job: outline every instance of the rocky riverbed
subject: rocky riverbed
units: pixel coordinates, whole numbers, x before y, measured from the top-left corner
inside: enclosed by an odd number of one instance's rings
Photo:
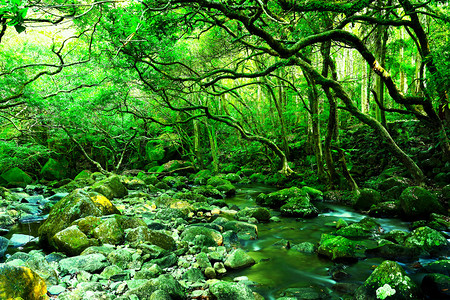
[[[408,223],[411,230],[390,229],[377,219],[363,216],[355,220],[338,215],[329,215],[334,210],[322,203],[333,198],[309,187],[284,189],[277,191],[268,188],[263,194],[247,193],[250,200],[241,205],[231,198],[236,192],[236,183],[243,179],[237,174],[214,176],[203,171],[190,176],[168,176],[161,178],[141,173],[136,176],[112,176],[107,178],[99,173],[82,172],[72,181],[53,183],[53,186],[29,185],[24,188],[1,189],[0,221],[3,235],[0,239],[0,255],[3,261],[0,271],[0,298],[40,299],[44,297],[62,299],[260,299],[268,298],[287,299],[433,299],[449,298],[449,250],[447,236],[449,221],[445,215],[432,214],[427,221]],[[326,267],[319,271],[326,284],[308,282],[309,267],[307,263],[297,266],[299,282],[293,281],[282,289],[272,285],[278,282],[270,277],[285,270],[272,265],[273,275],[266,270],[263,278],[251,275],[269,260],[277,262],[277,252],[260,252],[258,247],[247,247],[258,241],[262,228],[265,242],[269,231],[280,234],[264,245],[264,249],[278,249],[288,254],[293,261],[322,261]],[[308,231],[300,224],[319,219],[327,216],[326,222],[316,224],[315,233],[296,238],[296,234]],[[351,267],[359,264],[365,268],[363,277],[352,274]],[[375,266],[367,266],[363,262],[377,258]],[[286,226],[292,227],[292,235],[283,233]],[[267,293],[271,288],[277,293]]]

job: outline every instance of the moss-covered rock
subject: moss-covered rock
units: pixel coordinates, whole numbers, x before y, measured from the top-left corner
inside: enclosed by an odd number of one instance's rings
[[[224,281],[217,281],[210,284],[209,290],[214,299],[221,300],[254,300],[255,296],[253,294],[251,289],[245,285],[241,283],[230,282]]]
[[[92,172],[88,170],[84,170],[82,171],[75,176],[74,180],[91,180],[91,178]]]
[[[450,260],[446,259],[442,260],[440,260],[432,262],[424,266],[425,271],[429,273],[438,273],[450,276]]]
[[[215,188],[221,192],[228,196],[234,195],[236,193],[236,189],[231,183],[231,182],[225,179],[218,176],[213,176],[207,180],[207,185],[209,185]]]
[[[420,227],[411,232],[407,237],[405,241],[405,246],[410,247],[416,247],[432,255],[436,255],[441,254],[446,255],[450,252],[449,243],[445,237],[439,232],[435,230],[428,227]]]
[[[374,205],[378,204],[381,200],[381,194],[377,191],[372,189],[366,188],[362,189],[361,189],[359,194],[356,198],[353,207],[356,209],[362,210],[366,210],[370,209],[372,205]]]
[[[391,177],[381,181],[378,185],[378,189],[384,192],[385,192],[395,187],[400,187],[401,190],[403,190],[407,188],[408,187],[408,183],[407,179],[400,177]]]
[[[95,183],[91,188],[94,191],[99,193],[103,195],[107,198],[109,199],[116,198],[121,198],[127,195],[128,194],[128,190],[126,188],[122,183],[119,176],[115,175],[114,175]]]
[[[328,234],[322,234],[318,249],[318,253],[329,258],[333,260],[339,260],[343,259],[345,260],[349,259],[351,260],[356,259],[356,242],[341,236],[336,236]]]
[[[156,175],[152,174],[147,174],[143,172],[139,172],[136,177],[142,180],[148,185],[154,185],[158,183],[159,181]]]
[[[380,232],[381,228],[380,224],[376,222],[373,218],[367,217],[356,223],[351,224],[340,229],[336,231],[336,234],[342,236],[349,238],[365,238],[373,236],[375,234]]]
[[[49,242],[56,250],[67,254],[71,256],[78,255],[84,250],[89,247],[97,245],[98,243],[95,239],[91,239],[86,236],[75,224],[58,232],[51,238]]]
[[[169,295],[170,299],[175,300],[182,300],[186,299],[185,288],[176,280],[170,275],[164,274],[155,279],[148,280],[143,284],[138,287],[131,289],[124,294],[125,297],[130,297],[128,296],[134,295],[138,297],[138,299],[161,299],[159,298],[148,298],[151,297],[153,293],[159,290],[163,291]]]
[[[361,286],[356,290],[355,299],[359,300],[392,299],[420,299],[420,292],[417,286],[405,272],[399,264],[395,262],[387,260],[385,261],[376,268],[362,286]]]
[[[143,243],[147,243],[153,245],[155,245],[167,250],[171,250],[175,249],[176,245],[174,239],[170,236],[158,231],[148,229],[146,226],[142,226],[135,228],[126,230],[125,240],[129,243],[135,245]]]
[[[424,277],[421,284],[422,291],[431,299],[450,299],[450,277],[446,275],[440,274],[429,274]]]
[[[293,199],[294,203],[296,198],[306,198],[309,200],[309,197],[305,190],[300,189],[296,187],[291,187],[291,188],[280,190],[266,195],[262,193],[257,196],[256,201],[257,204],[274,208],[279,208],[288,202],[288,200]]]
[[[43,178],[47,180],[60,180],[66,177],[67,173],[67,167],[61,163],[52,158],[50,158],[42,168],[40,172],[40,173],[42,177]]]
[[[48,217],[45,221],[39,228],[38,233],[41,241],[45,244],[58,232],[70,226],[75,220],[90,216],[101,216],[106,213],[109,214],[118,211],[110,201],[104,197],[99,195],[93,195],[93,197],[84,190],[79,189],[74,191],[70,194],[63,198],[54,205],[51,210]]]
[[[402,193],[400,197],[400,205],[406,217],[413,219],[428,218],[431,213],[445,213],[445,211],[438,201],[436,196],[433,193],[421,187],[415,186],[406,188]]]
[[[230,221],[223,224],[224,231],[225,230],[226,231],[230,230],[237,234],[240,239],[248,240],[252,240],[257,239],[258,234],[258,230],[257,225],[239,221]]]
[[[402,214],[402,210],[398,201],[387,201],[385,202],[381,202],[372,206],[369,211],[369,215],[373,217],[396,217]]]
[[[261,207],[246,207],[238,212],[236,215],[236,218],[241,219],[248,220],[248,218],[254,218],[256,219],[260,222],[267,222],[269,221],[271,216],[270,212],[267,208]]]
[[[253,265],[256,263],[254,259],[243,250],[239,248],[230,252],[227,257],[224,263],[224,265],[228,268],[235,269],[239,269],[248,267]]]
[[[290,217],[294,217],[309,218],[318,216],[319,211],[315,206],[310,203],[309,197],[303,196],[294,197],[289,199],[280,209],[282,215]]]
[[[0,264],[0,299],[16,299],[39,300],[46,299],[47,287],[45,281],[37,274],[32,270],[26,267],[17,267],[4,264]]]
[[[180,237],[182,241],[191,242],[195,244],[199,244],[202,246],[218,246],[223,244],[223,239],[222,234],[218,231],[211,228],[206,227],[202,226],[193,225],[186,227]]]
[[[33,180],[30,176],[19,168],[17,167],[13,167],[15,168],[10,169],[3,173],[0,177],[4,179],[9,187],[10,186],[26,187],[26,185],[30,184],[34,181]]]
[[[92,233],[94,237],[98,239],[102,244],[107,244],[116,245],[122,243],[124,239],[124,232],[120,224],[116,218],[111,218],[106,220],[99,225],[94,229]]]
[[[308,186],[304,186],[303,188],[302,186],[302,190],[306,192],[311,200],[314,201],[323,201],[323,192],[314,188]]]

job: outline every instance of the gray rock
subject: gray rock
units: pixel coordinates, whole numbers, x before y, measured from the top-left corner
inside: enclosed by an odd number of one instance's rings
[[[70,273],[71,270],[81,270],[86,271],[91,273],[98,272],[102,270],[110,264],[105,256],[101,254],[91,254],[87,255],[83,255],[62,259],[59,263],[60,269],[62,273]]]
[[[25,245],[31,242],[37,242],[38,240],[39,239],[33,236],[22,234],[13,234],[10,239],[9,245],[13,247],[20,247]]]
[[[66,290],[65,287],[58,285],[53,285],[48,288],[48,293],[53,296],[56,296],[60,294]]]

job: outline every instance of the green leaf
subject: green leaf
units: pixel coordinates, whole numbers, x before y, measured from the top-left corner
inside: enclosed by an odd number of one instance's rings
[[[17,32],[17,33],[21,34],[20,33],[26,30],[26,27],[23,26],[19,24],[15,25],[14,26]]]

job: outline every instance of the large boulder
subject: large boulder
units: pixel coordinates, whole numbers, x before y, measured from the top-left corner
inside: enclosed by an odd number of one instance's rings
[[[413,186],[405,189],[402,193],[400,197],[400,205],[406,217],[413,219],[424,219],[428,218],[431,213],[445,213],[445,211],[438,201],[436,196],[429,191],[421,187]]]
[[[240,283],[223,281],[217,281],[210,284],[209,291],[213,297],[213,299],[222,300],[254,300],[255,297],[250,288],[244,284]]]
[[[110,214],[120,213],[114,205],[109,200],[102,196],[97,194],[90,194],[81,189],[77,189],[56,203],[52,208],[46,221],[39,227],[38,232],[41,241],[45,244],[49,242],[53,237],[57,233],[72,225],[73,222],[79,219],[90,216],[100,216]]]
[[[167,250],[174,250],[176,246],[175,240],[170,236],[161,232],[155,230],[151,230],[144,226],[139,226],[139,227],[126,230],[125,241],[131,244],[138,244],[147,243],[151,245],[155,245]]]
[[[420,299],[419,289],[417,286],[398,263],[389,260],[385,261],[376,268],[362,286],[357,289],[355,295],[355,299],[359,300],[392,299]]]
[[[335,236],[328,234],[322,234],[318,250],[319,254],[327,257],[333,260],[352,260],[356,259],[356,245],[357,243],[351,240],[341,236]]]
[[[377,191],[372,189],[366,188],[362,189],[361,189],[359,194],[356,198],[355,202],[352,206],[356,209],[362,210],[366,210],[370,209],[372,205],[374,205],[378,204],[381,200],[381,194]]]
[[[32,270],[26,267],[18,267],[5,264],[0,264],[0,299],[16,299],[39,300],[46,298],[47,288],[45,281],[37,274]]]
[[[114,175],[95,183],[91,188],[94,191],[99,193],[103,195],[107,198],[109,199],[116,198],[121,198],[127,195],[128,194],[128,190],[126,188],[122,183],[119,176],[115,175]]]
[[[182,241],[192,242],[195,244],[203,246],[219,246],[223,244],[223,239],[222,234],[218,231],[214,229],[203,226],[191,225],[186,228],[183,232],[180,237]]]
[[[88,238],[75,224],[58,232],[49,240],[50,245],[54,247],[58,251],[63,252],[71,256],[78,255],[84,250],[89,247],[97,245],[97,240]]]
[[[10,169],[2,174],[0,177],[5,180],[8,186],[11,186],[26,187],[26,185],[30,184],[34,181],[33,180],[30,176],[19,168],[17,167],[13,167],[15,168]]]
[[[298,197],[290,198],[280,209],[282,215],[285,216],[291,217],[310,218],[318,216],[319,210],[315,206],[310,203],[309,197],[302,196]]]
[[[407,237],[405,241],[405,246],[413,248],[417,248],[421,250],[424,254],[439,255],[449,255],[449,243],[445,237],[439,232],[435,230],[425,226],[426,227],[420,227],[412,231]]]
[[[106,267],[110,265],[106,257],[102,254],[98,253],[82,255],[61,259],[59,262],[59,268],[62,274],[67,274],[74,271],[85,271],[91,273],[102,271]]]
[[[218,190],[228,196],[232,196],[236,193],[236,189],[231,183],[231,182],[223,178],[217,176],[213,176],[207,180],[207,185],[210,185]]]
[[[230,252],[227,257],[224,263],[226,267],[233,269],[239,269],[248,267],[253,265],[256,263],[254,259],[243,250],[239,248]]]
[[[309,199],[308,193],[304,190],[300,189],[296,187],[291,187],[291,188],[280,190],[266,195],[262,193],[257,196],[256,201],[257,204],[274,208],[279,208],[288,202],[288,200],[293,199],[301,198],[305,197]]]
[[[50,180],[60,180],[66,177],[67,173],[67,167],[52,158],[50,158],[47,162],[42,168],[40,172],[41,176],[45,179]]]

